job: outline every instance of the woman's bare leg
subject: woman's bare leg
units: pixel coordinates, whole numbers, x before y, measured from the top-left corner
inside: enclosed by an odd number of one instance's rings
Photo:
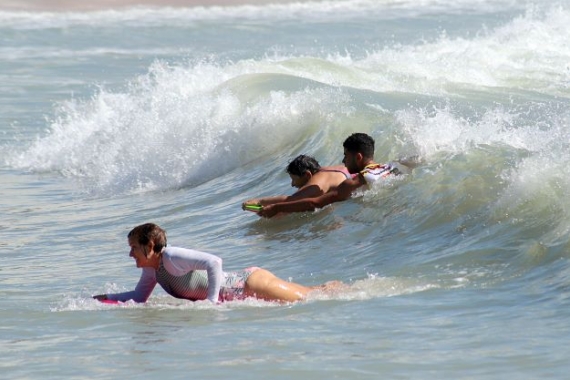
[[[298,284],[286,281],[277,277],[272,273],[263,269],[256,269],[249,277],[245,285],[245,293],[246,295],[270,301],[279,301],[292,302],[304,299],[308,293],[314,290],[326,290],[330,288],[337,288],[341,283],[337,281],[332,281],[323,285],[308,287]]]

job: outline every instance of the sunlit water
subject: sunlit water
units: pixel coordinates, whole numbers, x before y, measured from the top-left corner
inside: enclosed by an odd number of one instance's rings
[[[361,0],[195,8],[141,7],[86,13],[0,12],[1,242],[1,374],[7,378],[93,378],[306,379],[565,378],[569,370],[570,191],[570,3],[480,0],[370,1]],[[141,274],[127,254],[126,234],[133,226],[152,220],[167,229],[170,243],[219,254],[227,271],[258,264],[291,281],[312,285],[340,279],[351,287],[331,294],[314,294],[303,304],[281,305],[252,300],[215,305],[174,300],[158,288],[147,304],[103,305],[91,300],[91,294],[132,289]],[[389,180],[346,201],[321,210],[265,221],[241,210],[240,202],[256,196],[292,193],[284,167],[299,153],[313,154],[323,165],[340,163],[343,140],[352,132],[366,132],[375,137],[377,162],[416,155],[424,162],[410,175]]]

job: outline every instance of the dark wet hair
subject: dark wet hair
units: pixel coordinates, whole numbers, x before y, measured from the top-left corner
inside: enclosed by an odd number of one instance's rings
[[[360,153],[366,158],[373,158],[374,154],[375,146],[375,142],[373,138],[368,135],[364,133],[353,133],[344,141],[343,146],[348,152],[353,153]]]
[[[153,223],[147,223],[138,226],[132,229],[128,234],[128,238],[136,239],[137,242],[142,245],[147,245],[151,240],[154,244],[153,251],[156,253],[161,252],[167,243],[166,235],[166,231],[157,225]]]
[[[316,159],[310,156],[304,155],[299,155],[289,163],[286,169],[286,173],[293,175],[302,176],[307,170],[314,174],[320,170],[320,165]]]

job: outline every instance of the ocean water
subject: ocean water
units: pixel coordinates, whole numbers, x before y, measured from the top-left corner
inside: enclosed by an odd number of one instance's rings
[[[570,42],[570,2],[498,0],[332,0],[225,6],[139,6],[93,11],[0,11],[0,256],[0,374],[5,379],[67,378],[328,379],[564,379],[570,370]],[[311,286],[335,279],[350,284],[349,290],[311,296],[306,302],[284,305],[252,300],[214,305],[173,299],[157,288],[147,304],[103,305],[91,299],[92,294],[133,289],[141,272],[129,257],[125,234],[134,226],[152,220],[168,230],[170,244],[209,251],[223,258],[226,271],[259,265],[286,279]],[[390,180],[319,211],[266,220],[241,210],[241,202],[252,197],[292,193],[284,167],[296,154],[312,154],[325,166],[342,160],[342,141],[353,132],[366,132],[376,139],[376,162],[416,155],[422,163],[409,175]]]

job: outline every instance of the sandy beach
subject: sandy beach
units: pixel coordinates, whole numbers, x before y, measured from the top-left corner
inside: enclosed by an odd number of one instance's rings
[[[244,5],[248,4],[257,5],[273,3],[277,3],[300,2],[293,0],[281,0],[277,1],[273,0],[103,0],[89,1],[85,0],[81,1],[73,0],[0,0],[0,10],[15,11],[48,12],[85,11],[96,11],[108,9],[118,9],[141,6],[148,7],[160,6],[183,7]]]

